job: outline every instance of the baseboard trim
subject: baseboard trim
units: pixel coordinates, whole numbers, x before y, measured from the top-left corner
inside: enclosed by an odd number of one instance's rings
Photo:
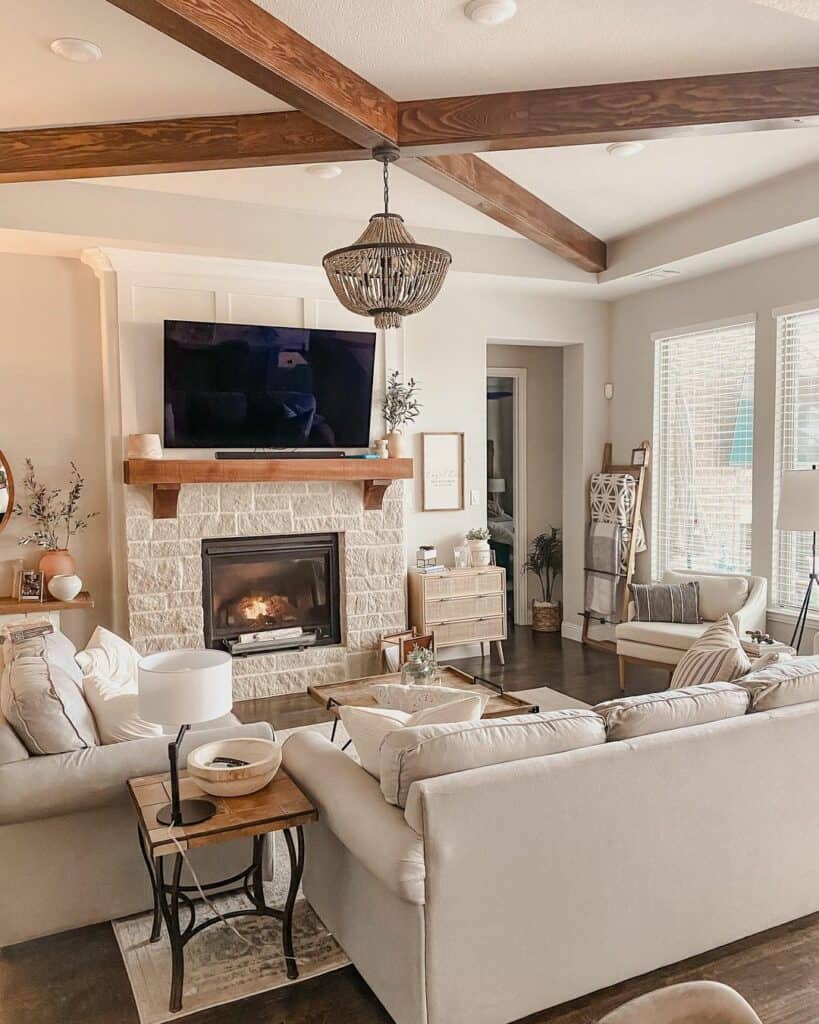
[[[580,643],[582,643],[582,626],[564,620],[561,625],[561,637]]]

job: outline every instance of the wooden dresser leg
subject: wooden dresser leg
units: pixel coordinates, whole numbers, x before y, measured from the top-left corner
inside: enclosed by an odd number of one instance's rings
[[[626,661],[624,657],[618,655],[619,684],[621,692],[625,692],[625,683]]]
[[[502,641],[499,640],[495,642],[496,644],[496,649],[499,661],[501,665],[505,665],[505,659],[502,645]]]
[[[481,657],[486,658],[489,654],[489,646],[488,642],[482,641],[480,642],[481,652]]]

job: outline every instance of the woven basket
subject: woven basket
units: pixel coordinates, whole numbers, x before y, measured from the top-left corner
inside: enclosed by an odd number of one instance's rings
[[[561,628],[562,616],[562,609],[559,602],[544,605],[532,600],[532,627],[535,631],[542,632],[559,632]]]

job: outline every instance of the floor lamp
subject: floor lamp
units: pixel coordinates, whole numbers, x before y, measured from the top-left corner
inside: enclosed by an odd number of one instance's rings
[[[784,472],[782,478],[777,527],[781,531],[812,532],[812,558],[808,584],[796,622],[790,645],[798,652],[802,641],[814,585],[819,585],[819,577],[817,573],[817,529],[819,529],[819,472],[814,464],[811,470],[790,470]]]

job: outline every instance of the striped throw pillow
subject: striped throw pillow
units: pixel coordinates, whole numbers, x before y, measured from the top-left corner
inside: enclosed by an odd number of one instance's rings
[[[665,622],[685,624],[697,624],[701,622],[699,610],[699,584],[696,580],[681,584],[629,584],[631,597],[635,607],[635,621],[650,622]]]
[[[731,682],[747,674],[751,668],[751,662],[742,647],[731,618],[726,614],[706,630],[685,653],[675,669],[670,686],[674,689],[720,681]]]

